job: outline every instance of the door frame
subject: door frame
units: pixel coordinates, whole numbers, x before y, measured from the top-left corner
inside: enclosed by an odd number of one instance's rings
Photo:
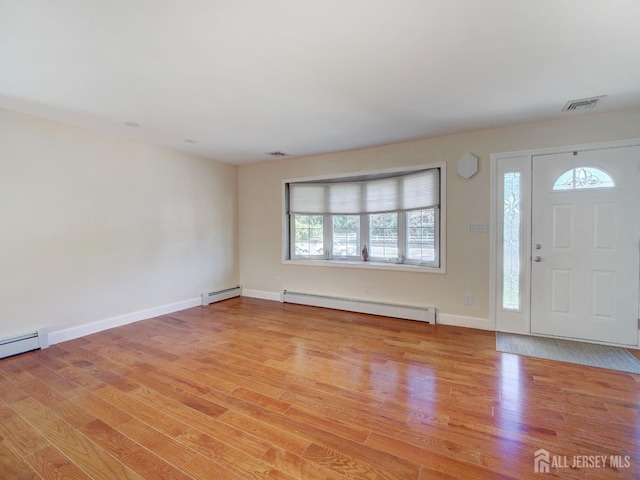
[[[531,220],[532,202],[531,181],[533,156],[632,146],[640,146],[640,138],[623,140],[554,147],[530,150],[497,153],[491,154],[490,161],[490,314],[491,328],[497,331],[539,336],[549,336],[531,333],[531,247]],[[503,183],[504,173],[517,172],[520,178],[520,233],[519,308],[509,309],[502,308],[502,285],[503,195]],[[637,345],[640,345],[640,330]],[[606,344],[606,342],[592,342]]]

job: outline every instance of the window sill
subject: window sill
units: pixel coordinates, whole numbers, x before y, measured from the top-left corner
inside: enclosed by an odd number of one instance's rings
[[[300,259],[290,260],[285,259],[281,262],[286,265],[321,267],[340,268],[346,268],[395,271],[420,273],[441,274],[446,273],[445,267],[437,267],[423,266],[408,264],[402,264],[379,262],[351,260],[334,260],[316,259],[304,260]]]

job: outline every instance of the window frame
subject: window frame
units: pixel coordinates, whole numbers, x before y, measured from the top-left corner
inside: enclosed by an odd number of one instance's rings
[[[434,242],[434,258],[441,260],[440,253],[440,245],[441,241],[440,234],[440,208],[436,208],[434,211],[434,238],[440,239],[440,242]],[[408,230],[410,227],[407,217],[410,212],[406,212],[407,214],[404,219],[405,224],[403,232],[405,236],[405,245],[407,245],[407,251],[409,248],[409,243],[410,237]],[[406,253],[404,263],[411,265],[415,265],[424,266],[422,262],[416,259],[410,259]],[[432,268],[436,268],[432,265],[426,265]],[[425,209],[420,209],[418,211],[427,210]]]
[[[372,262],[389,263],[389,259],[393,257],[376,257],[373,251],[371,236],[371,215],[375,215],[377,214],[364,214],[368,219],[368,228],[366,232],[366,237],[368,249],[369,259]],[[395,212],[388,212],[381,214],[376,215],[394,214],[396,215],[396,249],[400,254],[401,250],[401,237],[402,225],[405,225],[403,212],[393,211]]]
[[[330,225],[330,230],[328,229],[325,235],[325,241],[328,241],[327,245],[331,245],[330,251],[332,252],[332,259],[341,260],[358,260],[361,256],[360,244],[362,246],[362,226],[363,220],[361,215],[355,214],[343,215],[346,216],[351,216],[358,217],[359,228],[358,228],[356,249],[354,255],[345,255],[345,257],[336,258],[333,252],[335,248],[334,236],[335,234],[334,225],[335,227],[334,217],[341,215],[328,214]],[[349,244],[347,241],[346,247],[347,249]]]
[[[305,214],[302,216],[323,216],[323,252],[320,254],[311,254],[311,251],[307,256],[301,255],[296,256],[296,259],[303,260],[321,260],[325,258],[325,256],[327,241],[326,216],[314,214],[315,215]],[[295,248],[295,228],[289,227],[290,233],[289,243]],[[289,222],[295,223],[295,219],[291,218]]]
[[[358,268],[405,271],[429,273],[446,273],[446,162],[438,162],[407,167],[355,172],[335,175],[282,179],[282,264],[349,268]],[[293,221],[289,214],[289,184],[301,182],[344,181],[351,179],[386,175],[390,176],[408,174],[430,169],[439,169],[439,207],[436,207],[434,236],[438,239],[435,243],[435,258],[439,261],[438,265],[426,265],[419,261],[409,261],[405,258],[400,264],[388,259],[380,259],[370,258],[370,261],[364,262],[359,251],[356,256],[349,256],[345,258],[340,258],[321,256],[302,258],[293,257],[291,250],[295,237],[294,228],[291,227]],[[333,249],[333,214],[325,213],[323,222],[324,250]],[[403,249],[408,240],[406,210],[396,210],[399,215],[398,222],[398,234],[399,250]],[[360,249],[365,242],[369,246],[369,213],[357,214],[360,218]]]

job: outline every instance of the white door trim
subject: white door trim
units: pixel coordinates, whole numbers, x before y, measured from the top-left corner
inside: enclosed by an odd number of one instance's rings
[[[530,257],[531,253],[530,234],[531,195],[530,186],[531,165],[533,156],[540,155],[631,146],[640,146],[640,138],[536,149],[520,151],[504,152],[491,154],[490,161],[490,272],[490,320],[491,328],[500,331],[525,334],[531,335],[530,314],[529,308],[530,304]],[[499,269],[501,263],[502,219],[503,212],[502,199],[499,194],[502,190],[502,172],[521,169],[523,164],[528,164],[529,168],[528,174],[524,174],[522,179],[524,183],[521,195],[520,208],[523,213],[521,238],[522,258],[527,259],[521,263],[521,302],[522,308],[517,312],[505,312],[497,302],[501,297],[499,281],[501,273]]]

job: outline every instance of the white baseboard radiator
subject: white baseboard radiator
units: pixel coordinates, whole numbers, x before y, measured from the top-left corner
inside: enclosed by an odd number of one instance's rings
[[[237,297],[242,295],[242,286],[236,284],[236,286],[229,288],[216,291],[204,292],[201,294],[202,302],[202,306],[206,306],[210,304],[232,298]]]
[[[433,307],[419,307],[385,303],[371,301],[319,295],[288,291],[284,290],[281,295],[281,301],[284,303],[292,303],[347,311],[405,319],[420,321],[435,324],[436,322],[436,309]]]
[[[26,334],[8,338],[0,339],[0,358],[4,358],[39,349],[45,349],[49,347],[49,331],[46,329],[40,329],[38,331]]]

